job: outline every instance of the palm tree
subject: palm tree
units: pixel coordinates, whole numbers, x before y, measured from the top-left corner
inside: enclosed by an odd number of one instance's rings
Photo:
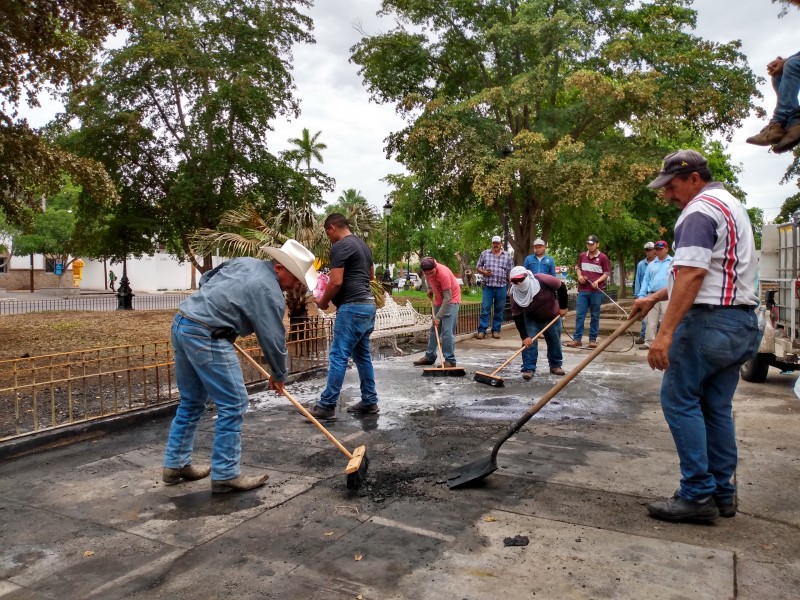
[[[312,180],[316,178],[316,174],[311,165],[313,159],[321,164],[324,163],[321,152],[327,148],[326,144],[318,141],[321,131],[316,132],[312,137],[307,127],[302,129],[302,137],[289,139],[288,141],[297,147],[286,152],[285,157],[294,162],[295,170],[303,164],[305,169],[305,184],[303,200],[304,206],[309,203],[308,198],[309,192],[312,184]]]
[[[335,203],[326,207],[326,215],[336,212],[338,212],[346,216],[351,226],[351,230],[365,240],[371,232],[380,224],[380,218],[375,207],[369,205],[366,199],[361,192],[353,188],[350,188],[345,190],[340,194]]]

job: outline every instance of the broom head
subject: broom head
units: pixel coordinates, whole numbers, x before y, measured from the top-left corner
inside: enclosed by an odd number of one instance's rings
[[[474,381],[486,384],[495,387],[504,387],[504,382],[503,378],[489,374],[480,372],[475,372],[474,377]]]

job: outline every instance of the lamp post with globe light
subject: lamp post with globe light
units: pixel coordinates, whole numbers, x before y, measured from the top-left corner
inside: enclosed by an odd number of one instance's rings
[[[383,208],[383,213],[386,219],[386,247],[384,271],[382,279],[382,284],[386,292],[391,295],[392,291],[392,285],[391,274],[389,268],[389,217],[390,217],[393,205],[388,198]]]

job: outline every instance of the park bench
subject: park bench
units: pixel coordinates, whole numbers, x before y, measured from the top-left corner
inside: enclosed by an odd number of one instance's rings
[[[384,296],[384,306],[377,310],[374,330],[370,337],[370,341],[390,340],[391,345],[400,356],[404,354],[397,344],[398,337],[412,335],[418,332],[427,331],[431,325],[431,315],[423,315],[416,311],[408,299],[404,305],[397,304],[387,292]],[[324,319],[334,321],[336,312],[324,315]]]

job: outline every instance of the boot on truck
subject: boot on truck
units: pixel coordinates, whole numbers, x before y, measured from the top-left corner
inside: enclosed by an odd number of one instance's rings
[[[758,312],[759,324],[763,330],[763,337],[757,353],[754,357],[742,365],[740,369],[741,378],[746,381],[756,383],[762,383],[766,381],[770,367],[776,367],[782,372],[792,372],[799,369],[798,356],[800,350],[798,346],[796,324],[789,324],[781,322],[780,317],[781,311],[775,300],[777,290],[766,291],[766,302],[759,307]],[[762,281],[762,285],[766,287],[774,282]]]

